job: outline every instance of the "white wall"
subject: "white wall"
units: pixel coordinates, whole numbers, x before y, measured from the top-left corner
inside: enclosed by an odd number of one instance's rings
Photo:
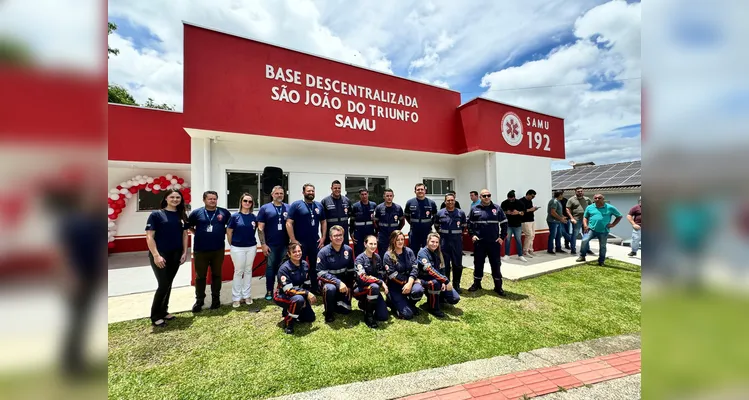
[[[631,208],[636,205],[640,194],[638,193],[604,193],[604,197],[609,203],[617,208],[622,213],[623,218],[617,226],[611,229],[611,233],[620,237],[626,240],[631,238],[632,229],[631,224],[627,221],[626,216]],[[592,197],[594,193],[589,193],[588,196]]]
[[[535,214],[536,229],[545,229],[549,227],[546,221],[546,206],[552,196],[551,167],[551,159],[547,158],[501,153],[496,153],[497,188],[493,193],[496,198],[495,201],[500,202],[506,199],[506,194],[511,190],[515,190],[517,198],[524,197],[527,190],[532,189],[538,192],[533,204],[541,207]]]
[[[457,163],[456,169],[458,173],[458,179],[456,183],[457,199],[461,204],[465,212],[468,208],[471,203],[470,195],[470,191],[480,191],[487,186],[485,158],[488,154],[491,159],[494,155],[480,152],[476,154],[471,153],[464,156],[460,157]]]
[[[127,163],[132,166],[118,166],[110,164],[108,167],[108,189],[114,188],[122,182],[132,178],[138,175],[146,175],[154,177],[170,174],[184,178],[187,182],[191,182],[190,175],[189,165],[171,164],[157,167],[144,163]],[[116,221],[117,225],[117,236],[145,234],[145,225],[150,211],[137,212],[137,204],[138,196],[133,194],[133,197],[126,200],[126,206]]]

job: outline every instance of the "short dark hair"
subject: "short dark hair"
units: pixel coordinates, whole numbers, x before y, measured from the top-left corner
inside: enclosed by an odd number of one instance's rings
[[[394,192],[391,188],[387,188],[382,192],[385,193],[389,192],[394,194]]]
[[[336,185],[336,184],[341,185],[341,182],[338,180],[334,180],[331,184],[331,186]]]
[[[535,190],[531,189],[529,189],[526,193],[526,195],[535,195],[537,194]]]
[[[208,190],[210,191],[205,191],[203,194],[203,200],[205,200],[206,199],[208,195],[215,195],[218,199],[218,193],[215,191],[214,191]]]
[[[426,189],[426,185],[423,183],[417,183],[416,185],[415,183],[414,190],[420,186],[424,186]]]
[[[359,194],[361,194],[365,192],[368,193],[368,189],[364,188],[360,189],[359,190]]]
[[[583,190],[584,188],[580,186],[579,186],[574,189],[575,191],[579,190]]]
[[[514,190],[510,190],[507,194],[507,197],[510,198],[516,197],[515,191]]]
[[[557,190],[553,191],[553,197],[556,198],[561,196],[565,193],[564,192],[563,190]]]
[[[313,187],[311,188],[315,189],[315,186],[313,184],[309,183],[305,183],[303,186],[303,192],[306,191],[307,186],[308,187]]]
[[[471,194],[478,196],[480,194],[476,191],[470,191],[470,195]]]
[[[448,197],[453,197],[451,198],[455,199],[455,194],[451,192],[449,192],[445,195],[445,199],[446,201]]]

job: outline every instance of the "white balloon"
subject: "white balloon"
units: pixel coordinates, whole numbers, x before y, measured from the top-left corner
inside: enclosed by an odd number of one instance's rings
[[[125,194],[129,192],[127,189],[123,188],[124,189],[120,189],[119,193],[121,194]]]
[[[108,209],[108,215],[110,215],[114,214],[114,209],[110,207]]]
[[[179,181],[177,179],[173,178],[169,181],[173,184],[175,184]]]
[[[165,188],[168,190],[169,190],[173,189],[173,185],[170,185]]]
[[[112,220],[108,221],[108,228],[114,228],[116,224],[112,221],[110,221]]]
[[[177,183],[178,184],[175,184],[173,185],[174,189],[178,190],[182,188],[182,186],[181,185]]]
[[[143,185],[147,183],[146,179],[142,179],[142,178],[138,180],[139,185]]]
[[[110,190],[110,193],[113,194],[119,194],[119,190],[115,188],[114,188]]]
[[[160,188],[162,187],[158,184],[154,185],[153,184],[153,189],[158,190],[162,189]]]
[[[128,191],[129,192],[125,193],[126,198],[132,198],[133,194],[132,193]]]
[[[119,194],[111,194],[109,197],[110,199],[115,200],[115,201],[119,199]]]
[[[134,178],[137,180],[141,180],[143,177],[142,175],[138,175]]]
[[[190,187],[189,183],[185,181],[182,185],[184,188],[188,188]]]
[[[151,188],[147,186],[147,187],[144,188],[144,190],[149,192],[153,190]]]
[[[171,180],[173,177],[173,175],[172,174],[169,174],[165,175],[165,177],[167,180]]]
[[[147,183],[153,183],[154,179],[155,178],[149,177],[146,180]]]
[[[115,240],[115,238],[113,237],[109,237],[108,240],[108,242],[114,242]]]

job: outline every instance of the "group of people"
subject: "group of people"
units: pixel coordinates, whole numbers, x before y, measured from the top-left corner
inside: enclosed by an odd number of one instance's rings
[[[168,312],[169,297],[173,280],[179,267],[188,257],[188,230],[194,234],[195,302],[191,311],[198,313],[204,308],[207,273],[211,271],[211,309],[219,308],[225,240],[229,241],[234,270],[232,289],[232,306],[252,305],[251,288],[252,269],[258,245],[256,235],[266,259],[266,300],[274,300],[282,309],[285,331],[292,334],[295,322],[315,320],[311,307],[321,295],[326,322],[333,322],[336,313],[349,314],[353,298],[364,312],[365,323],[372,328],[388,318],[389,307],[397,318],[410,319],[420,311],[415,306],[426,294],[429,313],[442,318],[441,303],[458,304],[461,292],[463,236],[467,231],[474,245],[474,280],[468,291],[480,290],[485,260],[489,259],[496,294],[503,297],[500,250],[504,243],[506,259],[510,251],[508,233],[515,235],[518,250],[522,231],[527,239],[517,257],[533,256],[534,214],[539,208],[531,203],[536,194],[532,189],[519,201],[512,190],[500,206],[492,201],[490,191],[471,192],[472,207],[467,213],[460,209],[453,193],[447,194],[441,208],[426,196],[426,187],[422,182],[414,186],[415,197],[407,201],[403,207],[393,202],[393,189],[384,189],[384,203],[378,204],[370,201],[367,189],[359,190],[360,201],[353,203],[341,193],[341,183],[336,180],[331,183],[331,194],[320,202],[315,201],[315,185],[305,184],[302,188],[303,199],[289,204],[284,203],[285,189],[279,185],[271,190],[272,200],[254,213],[255,198],[247,192],[239,196],[239,211],[233,214],[217,206],[218,194],[210,190],[203,194],[204,205],[187,215],[183,198],[178,190],[167,190],[160,208],[149,216],[146,227],[149,256],[158,284],[151,310],[151,321],[154,326],[162,327],[176,317]],[[599,217],[586,209],[583,223]],[[407,222],[410,226],[408,246],[402,229]],[[556,216],[565,213],[554,205]]]

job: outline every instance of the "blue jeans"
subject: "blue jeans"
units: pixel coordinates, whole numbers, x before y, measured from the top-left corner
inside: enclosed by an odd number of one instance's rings
[[[565,231],[566,225],[558,221],[554,221],[552,222],[548,222],[550,234],[549,234],[547,250],[552,253],[555,249],[554,244],[556,245],[556,250],[562,251],[561,239],[563,235],[566,240],[570,240],[570,236],[568,232]]]
[[[505,255],[508,256],[510,255],[512,236],[514,235],[516,246],[516,251],[519,256],[523,255],[523,249],[521,240],[522,226],[516,227],[508,227],[508,232],[504,242],[505,250]]]
[[[571,250],[573,252],[577,251],[576,250],[576,242],[578,234],[582,231],[583,225],[583,218],[581,217],[580,219],[576,219],[577,222],[574,224],[572,224],[572,228],[570,244]],[[580,254],[584,254],[586,253],[582,253]]]
[[[269,246],[270,250],[270,253],[266,255],[266,274],[265,272],[266,280],[266,288],[267,292],[273,292],[273,289],[276,283],[276,276],[278,271],[285,252],[286,250],[286,246]]]
[[[580,256],[584,257],[589,249],[589,242],[593,239],[598,239],[600,250],[599,248],[598,261],[601,265],[605,261],[607,240],[608,238],[608,232],[597,232],[590,229],[587,234],[583,235],[581,246]]]
[[[568,219],[566,223],[562,225],[561,229],[557,232],[557,238],[561,240],[564,231],[565,232],[569,235],[564,237],[565,241],[565,245],[570,246],[570,240],[572,237],[570,233],[571,231],[571,227],[572,225],[569,219]]]
[[[632,234],[631,247],[631,251],[636,254],[640,247],[641,239],[641,230],[642,229],[638,230],[633,229]]]

